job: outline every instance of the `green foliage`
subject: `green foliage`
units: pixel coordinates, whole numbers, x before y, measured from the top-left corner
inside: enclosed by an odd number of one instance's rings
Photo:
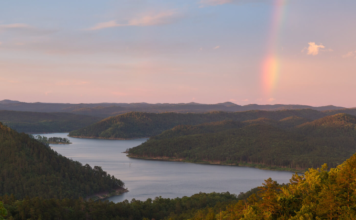
[[[290,128],[290,119],[277,121],[265,118],[254,120],[249,120],[244,122],[228,121],[210,123],[195,126],[187,125],[180,125],[151,138],[146,143],[128,150],[129,156],[141,158],[175,159],[196,162],[245,166],[252,166],[274,168],[282,168],[294,170],[302,170],[313,167],[318,167],[327,162],[331,167],[335,167],[351,156],[355,152],[356,140],[356,117],[344,114],[338,114],[333,116],[329,116],[310,122]],[[304,119],[301,120],[297,118],[297,121],[304,122]]]
[[[294,174],[288,185],[281,186],[271,179],[265,180],[265,182],[256,195],[250,196],[247,200],[239,201],[234,204],[227,205],[223,209],[209,213],[198,210],[190,220],[206,219],[241,219],[245,220],[258,219],[285,220],[316,219],[316,220],[327,219],[356,219],[356,186],[355,182],[356,178],[356,154],[339,166],[328,171],[326,163],[321,168],[315,169],[310,169],[303,175]],[[209,216],[216,216],[212,218]]]
[[[0,122],[6,125],[19,132],[29,132],[33,133],[42,132],[67,132],[81,128],[89,125],[99,121],[101,119],[96,117],[90,116],[79,115],[67,113],[55,113],[33,112],[4,111],[0,111]]]
[[[6,196],[0,197],[0,200],[3,201],[8,210],[9,219],[17,220],[28,219],[40,219],[53,220],[57,219],[74,220],[85,220],[89,219],[94,220],[104,220],[108,219],[129,220],[156,219],[156,220],[169,218],[182,220],[192,217],[197,210],[209,207],[215,210],[223,208],[227,205],[238,201],[236,195],[228,193],[201,193],[188,197],[169,199],[158,197],[154,199],[149,199],[145,201],[139,201],[134,199],[130,202],[127,201],[116,203],[105,201],[87,201],[80,199],[53,199],[31,198],[27,198],[17,201],[12,196]]]
[[[159,114],[153,113],[148,113],[132,112],[108,118],[89,126],[69,133],[69,136],[114,139],[122,139],[146,137],[151,137],[159,134],[178,125],[196,125],[227,120],[238,121],[254,120],[259,118],[263,118],[275,120],[279,120],[293,116],[306,119],[301,120],[300,123],[304,123],[307,120],[314,120],[325,116],[325,114],[316,110],[305,109],[301,110],[292,110],[270,111],[259,111],[233,112],[221,112],[199,113],[177,114],[179,113],[163,113]]]
[[[6,217],[8,213],[7,212],[7,211],[4,207],[2,202],[0,200],[0,220],[1,220],[5,219],[3,218]]]
[[[108,174],[99,167],[92,168],[88,165],[84,166],[78,162],[73,161],[60,155],[52,149],[23,133],[19,133],[0,123],[0,195],[8,195],[12,194],[17,198],[23,198],[27,196],[34,197],[38,196],[45,198],[76,198],[88,196],[96,193],[106,191],[110,192],[124,186],[123,182]]]

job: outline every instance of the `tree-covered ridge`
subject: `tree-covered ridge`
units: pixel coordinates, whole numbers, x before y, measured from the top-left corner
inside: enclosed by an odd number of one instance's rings
[[[172,199],[164,199],[160,197],[143,201],[132,200],[131,203],[125,201],[117,204],[105,201],[96,202],[79,199],[52,199],[28,198],[18,201],[12,196],[6,196],[0,197],[0,201],[4,202],[4,207],[0,209],[8,219],[15,220],[29,219],[78,220],[114,219],[123,220],[148,220],[152,219],[161,220],[203,220],[261,220],[265,219],[278,220],[300,220],[343,219],[347,220],[356,218],[356,154],[340,165],[328,171],[326,163],[321,168],[315,169],[311,168],[303,175],[294,174],[289,184],[281,185],[271,179],[266,179],[262,186],[249,192],[241,194],[237,197],[229,193],[201,193],[188,197]]]
[[[58,220],[111,220],[115,219],[120,220],[149,220],[154,219],[158,220],[169,219],[185,220],[193,217],[196,211],[205,208],[209,208],[215,211],[222,209],[229,204],[233,204],[245,197],[238,196],[228,193],[201,193],[188,197],[169,199],[158,197],[154,199],[148,199],[145,201],[141,201],[133,199],[131,202],[126,201],[118,203],[103,201],[87,201],[80,199],[56,199],[28,198],[18,201],[14,198],[10,196],[0,196],[0,201],[4,201],[4,206],[7,211],[7,219],[12,220],[35,219]]]
[[[271,179],[267,179],[256,195],[253,195],[244,201],[240,201],[234,204],[226,206],[224,209],[216,211],[209,209],[204,209],[197,211],[191,220],[209,219],[213,220],[218,219],[241,219],[245,220],[258,219],[287,220],[314,219],[318,220],[325,219],[342,219],[347,220],[352,219],[356,219],[356,155],[353,156],[337,167],[329,171],[326,164],[319,169],[310,169],[303,175],[295,174],[291,179],[289,184],[281,186]]]
[[[224,164],[244,166],[256,166],[270,168],[282,168],[292,170],[302,170],[313,167],[318,167],[327,162],[331,167],[335,167],[356,152],[356,117],[344,114],[338,114],[302,124],[293,128],[286,128],[284,124],[286,120],[274,121],[269,119],[255,120],[256,123],[251,123],[251,120],[244,122],[227,121],[193,126],[178,126],[151,138],[146,142],[128,151],[130,157],[159,159],[183,160],[185,161],[218,164]]]
[[[48,132],[67,132],[81,128],[92,124],[99,121],[101,118],[91,116],[79,115],[67,113],[55,113],[33,112],[9,111],[2,110],[0,113],[0,122],[6,125],[19,132],[29,132],[33,133]]]
[[[0,195],[8,195],[12,194],[17,198],[31,197],[54,198],[74,198],[85,197],[96,193],[105,191],[110,192],[124,186],[123,182],[108,174],[99,167],[92,168],[88,165],[83,165],[60,155],[45,145],[23,133],[19,133],[0,123]]]
[[[178,125],[196,125],[206,123],[228,120],[239,121],[254,120],[259,118],[263,118],[275,120],[280,120],[292,116],[305,119],[306,120],[314,120],[327,116],[322,112],[309,109],[303,109],[301,110],[262,111],[230,112],[189,113],[187,114],[171,113],[159,113],[161,114],[151,113],[133,112],[107,118],[94,124],[75,131],[70,132],[68,136],[78,137],[82,137],[114,139],[122,139],[146,137],[151,137],[159,134]],[[301,122],[306,122],[302,120]]]

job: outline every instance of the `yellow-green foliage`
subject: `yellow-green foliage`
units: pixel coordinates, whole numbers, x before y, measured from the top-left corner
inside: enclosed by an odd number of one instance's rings
[[[336,168],[328,170],[327,164],[317,169],[310,169],[303,175],[294,174],[289,185],[281,186],[271,179],[265,180],[264,186],[260,187],[258,195],[252,195],[245,201],[241,201],[229,206],[215,214],[215,218],[211,218],[211,214],[208,210],[197,212],[191,220],[206,219],[242,219],[247,220],[260,219],[283,220],[334,219],[356,219],[356,155],[354,155]],[[203,211],[206,216],[201,216]]]

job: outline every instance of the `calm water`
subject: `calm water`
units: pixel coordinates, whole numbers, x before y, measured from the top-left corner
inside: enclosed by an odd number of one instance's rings
[[[126,199],[130,201],[134,198],[140,200],[144,200],[161,196],[164,198],[172,198],[188,196],[201,192],[228,192],[236,194],[247,191],[262,184],[264,180],[270,177],[280,183],[287,183],[293,174],[288,172],[260,170],[254,168],[223,166],[194,164],[190,163],[129,159],[123,152],[127,149],[139,145],[148,139],[124,140],[105,140],[69,138],[66,133],[57,133],[53,134],[42,134],[43,136],[52,137],[66,137],[74,144],[68,145],[50,145],[54,150],[67,157],[85,164],[101,166],[106,171],[110,174],[123,181],[130,192],[126,193],[122,195],[109,198],[110,201],[116,202],[120,202]]]

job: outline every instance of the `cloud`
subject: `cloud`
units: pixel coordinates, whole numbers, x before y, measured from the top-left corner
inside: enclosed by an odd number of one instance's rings
[[[214,47],[213,49],[215,50],[220,48],[219,44],[218,46]]]
[[[32,27],[26,24],[18,23],[16,23],[14,24],[0,25],[0,30],[9,30],[24,29],[31,29]]]
[[[352,51],[350,52],[349,52],[341,57],[346,58],[355,57],[356,59],[356,51]]]
[[[127,22],[123,23],[118,23],[118,22],[114,20],[107,22],[100,23],[88,29],[89,30],[98,30],[108,28],[118,27],[133,26],[151,26],[168,24],[174,22],[179,16],[176,12],[172,11],[165,11],[167,12],[155,13],[157,14],[148,15],[128,20]]]
[[[115,96],[127,96],[127,94],[126,93],[118,92],[112,92],[111,94]]]
[[[314,56],[318,55],[320,51],[331,51],[329,52],[333,51],[332,49],[322,50],[319,49],[324,49],[325,47],[326,46],[322,45],[323,44],[318,45],[314,42],[309,42],[309,46],[307,49],[306,47],[300,52],[303,52],[307,50],[307,54],[309,55],[313,55]]]
[[[63,81],[55,83],[56,85],[61,86],[79,86],[89,84],[91,83],[87,81]]]
[[[22,33],[40,35],[45,34],[49,34],[57,31],[54,30],[37,28],[26,24],[20,23],[15,23],[13,24],[6,24],[0,25],[0,32],[5,32],[3,31],[12,32],[18,32]]]
[[[268,101],[271,102],[275,101],[275,99],[273,98],[269,98]]]
[[[231,3],[234,1],[232,0],[201,0],[200,3],[202,5],[208,5],[212,6],[216,5],[220,5],[224,4]]]
[[[227,4],[236,4],[251,3],[264,2],[268,2],[268,0],[200,0],[200,7],[209,6],[213,6]]]

